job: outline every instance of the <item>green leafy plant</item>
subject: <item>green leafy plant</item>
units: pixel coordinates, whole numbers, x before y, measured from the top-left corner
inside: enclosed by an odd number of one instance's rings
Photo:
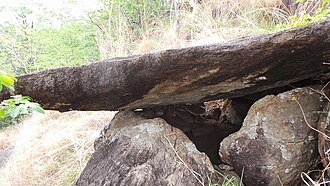
[[[7,126],[11,124],[17,123],[19,117],[22,116],[27,115],[34,111],[40,113],[44,113],[44,110],[40,106],[38,103],[30,102],[31,98],[29,96],[15,95],[16,96],[11,96],[11,98],[4,100],[0,103],[0,127]],[[11,90],[14,90],[14,84],[17,79],[11,74],[0,71],[0,91],[2,91],[3,87],[4,86]]]
[[[241,177],[239,178],[235,176],[229,175],[225,175],[217,171],[215,172],[218,174],[223,178],[222,183],[218,183],[212,179],[212,174],[211,177],[210,176],[209,181],[208,186],[242,186],[243,184],[242,179],[243,181],[243,176],[244,168],[242,171]]]
[[[14,90],[14,83],[17,79],[11,74],[1,71],[0,72],[0,91],[2,91],[3,87],[4,86],[11,90]]]
[[[289,18],[289,22],[287,23],[278,24],[277,27],[276,31],[298,26],[303,26],[308,24],[312,22],[315,22],[325,20],[325,19],[330,17],[330,0],[323,0],[322,3],[322,4],[319,8],[318,7],[314,13],[304,13],[296,14],[290,17]],[[299,0],[296,2],[308,5],[308,3],[314,3],[311,1],[305,1]]]
[[[1,119],[5,119],[7,117],[11,119],[9,120],[15,120],[20,115],[25,115],[30,113],[33,111],[41,113],[44,113],[44,111],[41,106],[37,103],[31,102],[30,101],[31,98],[29,96],[15,95],[16,96],[11,96],[11,98],[9,99],[7,99],[1,102],[0,107],[0,117]]]

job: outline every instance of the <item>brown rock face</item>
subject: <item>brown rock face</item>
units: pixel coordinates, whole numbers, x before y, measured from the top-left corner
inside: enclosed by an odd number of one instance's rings
[[[281,185],[280,181],[285,185],[293,185],[300,182],[300,172],[307,171],[315,165],[318,156],[317,147],[317,133],[308,126],[305,121],[301,109],[298,104],[300,104],[308,122],[312,127],[316,128],[318,118],[315,112],[320,109],[320,95],[308,88],[299,88],[274,96],[266,96],[255,103],[250,109],[241,129],[224,140],[220,146],[220,155],[225,162],[233,166],[238,173],[244,171],[243,181],[247,186],[262,185]]]
[[[160,118],[148,119],[141,117],[130,111],[124,111],[116,114],[115,118],[105,129],[102,135],[95,143],[95,151],[87,165],[75,185],[86,185],[90,186],[109,185],[120,185],[124,186],[129,185],[140,186],[153,185],[180,185],[184,186],[189,185],[199,185],[203,182],[206,186],[210,181],[209,178],[218,179],[220,176],[214,175],[215,171],[206,155],[196,150],[195,146],[180,130],[173,128]]]

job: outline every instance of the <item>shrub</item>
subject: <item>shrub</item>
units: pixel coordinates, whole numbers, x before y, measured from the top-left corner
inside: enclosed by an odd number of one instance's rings
[[[276,31],[293,27],[306,25],[312,22],[315,22],[324,20],[329,17],[330,17],[330,0],[323,0],[321,6],[315,9],[317,10],[313,11],[302,10],[289,18],[289,22],[287,23],[278,24],[277,26],[277,30]],[[296,1],[301,4],[302,7],[311,7],[311,5],[315,2],[307,0],[305,1],[301,0]]]
[[[30,102],[30,97],[28,96],[16,95],[15,96],[11,96],[11,98],[4,100],[0,103],[0,128],[12,124],[16,124],[19,120],[19,118],[25,115],[27,115],[34,111],[40,113],[44,113],[44,111],[40,106],[38,103]],[[11,90],[14,90],[14,84],[16,80],[16,78],[11,74],[0,71],[0,91],[2,90],[4,86]]]

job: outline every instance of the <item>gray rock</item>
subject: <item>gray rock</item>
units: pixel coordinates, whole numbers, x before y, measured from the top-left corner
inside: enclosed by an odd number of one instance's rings
[[[330,61],[330,18],[322,22],[312,23],[303,27],[298,27],[273,34],[252,36],[226,42],[209,45],[167,50],[148,54],[109,59],[78,67],[63,67],[17,77],[18,81],[15,84],[15,94],[29,95],[45,109],[64,111],[73,110],[116,110],[145,108],[175,104],[198,103],[211,100],[239,97],[274,88],[280,87],[325,73],[330,72],[330,66],[322,63]],[[1,91],[0,99],[10,95],[8,91]]]
[[[86,185],[90,186],[109,185],[121,185],[123,186],[130,185],[134,186],[139,185],[173,185],[177,186],[198,185],[202,183],[206,185],[210,183],[210,177],[213,183],[218,183],[221,178],[215,172],[210,161],[206,155],[198,151],[195,146],[180,130],[173,128],[162,119],[158,118],[152,119],[146,119],[137,115],[131,111],[124,111],[116,114],[113,120],[104,130],[102,135],[95,143],[95,151],[87,165],[77,181],[74,185]]]
[[[244,171],[243,181],[247,186],[262,185],[281,185],[280,181],[285,185],[293,185],[297,184],[301,181],[300,176],[301,172],[310,170],[314,166],[318,158],[317,143],[317,133],[306,124],[301,109],[298,104],[299,103],[304,111],[307,121],[312,127],[316,128],[318,118],[316,113],[320,108],[320,95],[309,88],[298,88],[275,96],[271,95],[258,100],[250,109],[241,129],[237,132],[224,139],[220,146],[220,155],[223,161],[233,166],[238,174]]]

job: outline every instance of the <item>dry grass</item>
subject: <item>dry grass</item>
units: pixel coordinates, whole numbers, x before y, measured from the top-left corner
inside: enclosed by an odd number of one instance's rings
[[[137,35],[133,33],[124,15],[120,14],[115,17],[112,16],[108,23],[99,23],[100,32],[98,35],[98,46],[101,52],[101,58],[104,59],[121,56],[125,56],[152,52],[167,49],[179,48],[189,46],[215,43],[238,38],[250,35],[260,34],[273,32],[277,22],[282,21],[286,21],[290,14],[289,10],[284,9],[281,0],[239,0],[235,1],[229,0],[205,0],[200,4],[196,4],[192,7],[182,8],[178,8],[178,6],[173,6],[169,14],[170,18],[165,21],[163,17],[153,18],[152,24],[144,23],[149,24],[143,32]]]
[[[105,59],[153,52],[161,50],[179,48],[191,46],[216,43],[252,35],[268,33],[274,32],[280,30],[275,26],[280,23],[290,23],[290,16],[296,15],[299,16],[306,13],[314,13],[321,5],[323,0],[307,0],[294,6],[283,5],[283,0],[203,0],[201,4],[192,4],[193,0],[184,0],[180,1],[172,0],[171,7],[168,14],[150,18],[145,17],[144,22],[140,23],[143,31],[134,31],[124,14],[120,11],[118,7],[112,6],[109,11],[109,20],[102,22],[98,22],[97,25],[99,31],[96,38],[101,55],[101,59]],[[143,12],[144,16],[149,12]],[[113,12],[120,12],[114,15]],[[178,4],[173,3],[178,1]]]
[[[0,185],[4,186],[41,185],[71,185],[76,179],[79,174],[83,169],[93,151],[93,142],[98,136],[102,128],[112,119],[114,112],[80,112],[74,111],[65,113],[61,113],[54,111],[47,111],[45,115],[35,114],[20,125],[6,129],[0,132],[0,150],[10,146],[14,146],[12,154],[5,165],[0,170]]]
[[[312,127],[307,120],[306,115],[301,105],[298,100],[294,99],[297,103],[300,108],[301,111],[305,122],[309,128],[310,128],[318,133],[318,147],[321,160],[321,162],[324,166],[323,170],[308,170],[308,172],[307,173],[303,172],[301,174],[301,178],[304,183],[308,186],[323,186],[328,185],[330,184],[329,177],[329,170],[330,166],[329,151],[330,149],[326,149],[327,147],[325,141],[329,141],[330,139],[327,129],[330,119],[330,100],[328,94],[328,87],[330,83],[330,80],[329,82],[325,84],[321,90],[316,90],[312,88],[310,89],[318,93],[327,101],[329,102],[325,103],[325,107],[322,112],[323,112],[324,116],[320,118],[317,128]],[[313,175],[313,174],[317,176],[313,176]]]

